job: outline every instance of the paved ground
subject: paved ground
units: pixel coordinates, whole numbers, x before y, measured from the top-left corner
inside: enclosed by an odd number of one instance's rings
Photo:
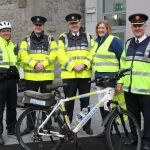
[[[91,136],[95,136],[99,133],[103,131],[103,127],[101,127],[102,120],[101,119],[100,115],[99,110],[92,116],[91,127],[93,130],[94,134]],[[5,141],[5,145],[18,144],[18,142],[15,136],[8,136],[5,128],[4,130],[3,137]],[[75,120],[75,116],[76,116],[80,109],[79,107],[80,105],[80,101],[78,100],[77,99],[75,103],[74,116],[74,123],[76,122]],[[97,102],[97,95],[93,96],[90,99],[90,103],[91,109]],[[78,137],[88,137],[88,135],[82,130],[78,133]],[[23,109],[19,108],[17,108],[17,117],[19,117],[19,116],[23,111]],[[95,91],[96,90],[94,85],[92,85],[91,91]],[[6,116],[5,118],[5,111],[4,114],[4,127],[6,122],[5,120]]]

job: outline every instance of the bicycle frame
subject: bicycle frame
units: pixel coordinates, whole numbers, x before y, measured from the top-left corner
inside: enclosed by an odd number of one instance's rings
[[[64,99],[60,99],[60,100],[52,110],[51,112],[44,121],[38,128],[38,134],[41,135],[50,136],[52,135],[60,137],[64,138],[63,137],[65,136],[58,133],[60,132],[50,131],[50,134],[41,133],[40,130],[48,121],[51,116],[59,106],[61,106],[62,112],[66,112],[64,102],[72,100],[80,99],[81,98],[90,97],[90,96],[102,93],[105,93],[102,99],[101,98],[98,102],[84,118],[73,130],[74,134],[75,133],[79,132],[82,127],[84,126],[97,110],[101,105],[102,104],[107,100],[111,100],[111,98],[110,93],[109,95],[111,89],[106,89],[108,88],[101,90],[100,90],[93,92],[88,93],[76,96]],[[70,122],[68,117],[65,113],[64,118],[66,123],[71,130]]]

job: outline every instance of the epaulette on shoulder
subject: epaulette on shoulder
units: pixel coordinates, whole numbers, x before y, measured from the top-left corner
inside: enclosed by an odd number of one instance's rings
[[[129,38],[126,42],[127,42],[135,37],[131,37],[133,38]]]
[[[126,44],[126,43],[134,38],[134,37],[130,38],[125,42],[125,46]]]
[[[30,35],[25,36],[23,40],[23,41],[27,41],[27,38],[32,34],[28,34]]]
[[[86,31],[83,32],[86,34],[92,35],[88,32]]]
[[[60,34],[59,38],[60,37],[64,35],[68,33],[67,32],[62,32],[64,33]]]

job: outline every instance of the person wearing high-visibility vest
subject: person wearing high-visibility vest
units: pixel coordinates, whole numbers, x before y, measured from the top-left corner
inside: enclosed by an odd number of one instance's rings
[[[17,120],[16,118],[17,96],[17,83],[19,80],[18,63],[17,65],[18,55],[18,51],[16,43],[15,45],[11,38],[11,31],[12,27],[10,23],[6,21],[2,21],[4,22],[0,22],[0,145],[4,145],[4,141],[2,137],[3,129],[3,114],[5,105],[6,103],[6,123],[7,135],[15,135],[15,128]]]
[[[46,89],[46,85],[52,84],[52,83],[54,79],[54,61],[56,60],[57,54],[57,44],[53,37],[50,35],[44,34],[44,25],[47,20],[45,17],[39,16],[34,16],[30,19],[33,23],[33,32],[29,35],[25,37],[21,43],[19,54],[22,67],[23,67],[24,73],[24,78],[26,82],[26,90],[30,90],[37,91],[40,89],[41,94],[42,93],[46,93],[50,92]],[[27,128],[20,134],[22,135],[29,134],[34,128],[33,120],[35,119],[35,114],[32,114],[32,119],[30,115],[27,116]],[[45,127],[51,130],[52,130],[51,121],[52,120],[49,120]],[[43,116],[43,121],[46,117],[44,114]]]
[[[112,35],[111,34],[111,27],[108,21],[106,20],[101,20],[96,26],[96,31],[97,37],[95,41],[95,46],[93,56],[93,66],[95,74],[95,78],[100,78],[104,77],[109,78],[107,77],[113,76],[119,71],[120,59],[123,50],[123,46],[122,43],[120,39]],[[102,83],[98,84],[97,82],[96,85],[97,90],[101,90],[107,87],[109,89],[111,89],[110,92],[111,97],[113,98],[115,91],[116,82],[112,81],[105,85]],[[104,109],[104,105],[100,107],[100,111],[103,121],[105,117],[106,117],[109,112],[109,111]],[[104,137],[105,133],[105,129],[104,128],[103,132],[97,135],[98,138]],[[98,94],[98,99],[100,100],[104,95],[105,94]]]
[[[61,65],[62,70],[61,71],[61,79],[63,79],[63,83],[67,83],[69,85],[66,87],[64,87],[64,91],[65,97],[71,97],[76,95],[77,89],[79,92],[79,94],[83,94],[91,92],[90,91],[90,84],[88,83],[91,79],[92,75],[92,52],[94,45],[94,41],[92,37],[89,33],[84,31],[82,27],[80,22],[81,16],[80,14],[73,13],[68,15],[65,18],[68,23],[69,32],[67,33],[62,33],[59,38],[58,45],[58,59]],[[70,120],[70,122],[72,122],[74,106],[74,101],[69,101],[65,103],[66,110]],[[89,105],[89,97],[85,98],[80,99],[80,102],[81,110],[86,107],[90,110]],[[87,124],[84,125],[83,129],[86,133],[91,135],[93,132],[91,128],[90,129],[91,120],[89,120]]]
[[[117,86],[118,91],[122,91],[122,87],[124,91],[125,100],[127,108],[135,117],[138,122],[138,123],[141,128],[141,113],[143,114],[144,120],[144,128],[142,140],[142,150],[150,150],[150,37],[145,35],[146,27],[147,29],[146,21],[148,20],[148,16],[145,14],[138,13],[136,14],[130,15],[128,19],[131,23],[131,28],[133,33],[135,37],[134,37],[130,39],[126,42],[124,50],[121,57],[121,68],[129,68],[130,66],[134,66],[133,67],[130,73],[126,74],[123,78],[120,79]],[[131,139],[127,142],[124,144],[135,144],[137,143],[137,139],[136,132]]]

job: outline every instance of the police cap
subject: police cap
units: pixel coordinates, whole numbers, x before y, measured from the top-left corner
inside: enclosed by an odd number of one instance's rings
[[[81,15],[76,13],[72,13],[72,14],[67,15],[65,18],[68,23],[77,22],[79,22],[81,18]]]
[[[48,20],[44,17],[40,16],[33,16],[31,19],[31,22],[32,20],[33,24],[37,24],[42,25]]]
[[[138,14],[133,14],[129,16],[128,20],[130,21],[132,25],[137,24],[143,24],[148,20],[148,16],[144,14],[140,13],[136,13]]]

